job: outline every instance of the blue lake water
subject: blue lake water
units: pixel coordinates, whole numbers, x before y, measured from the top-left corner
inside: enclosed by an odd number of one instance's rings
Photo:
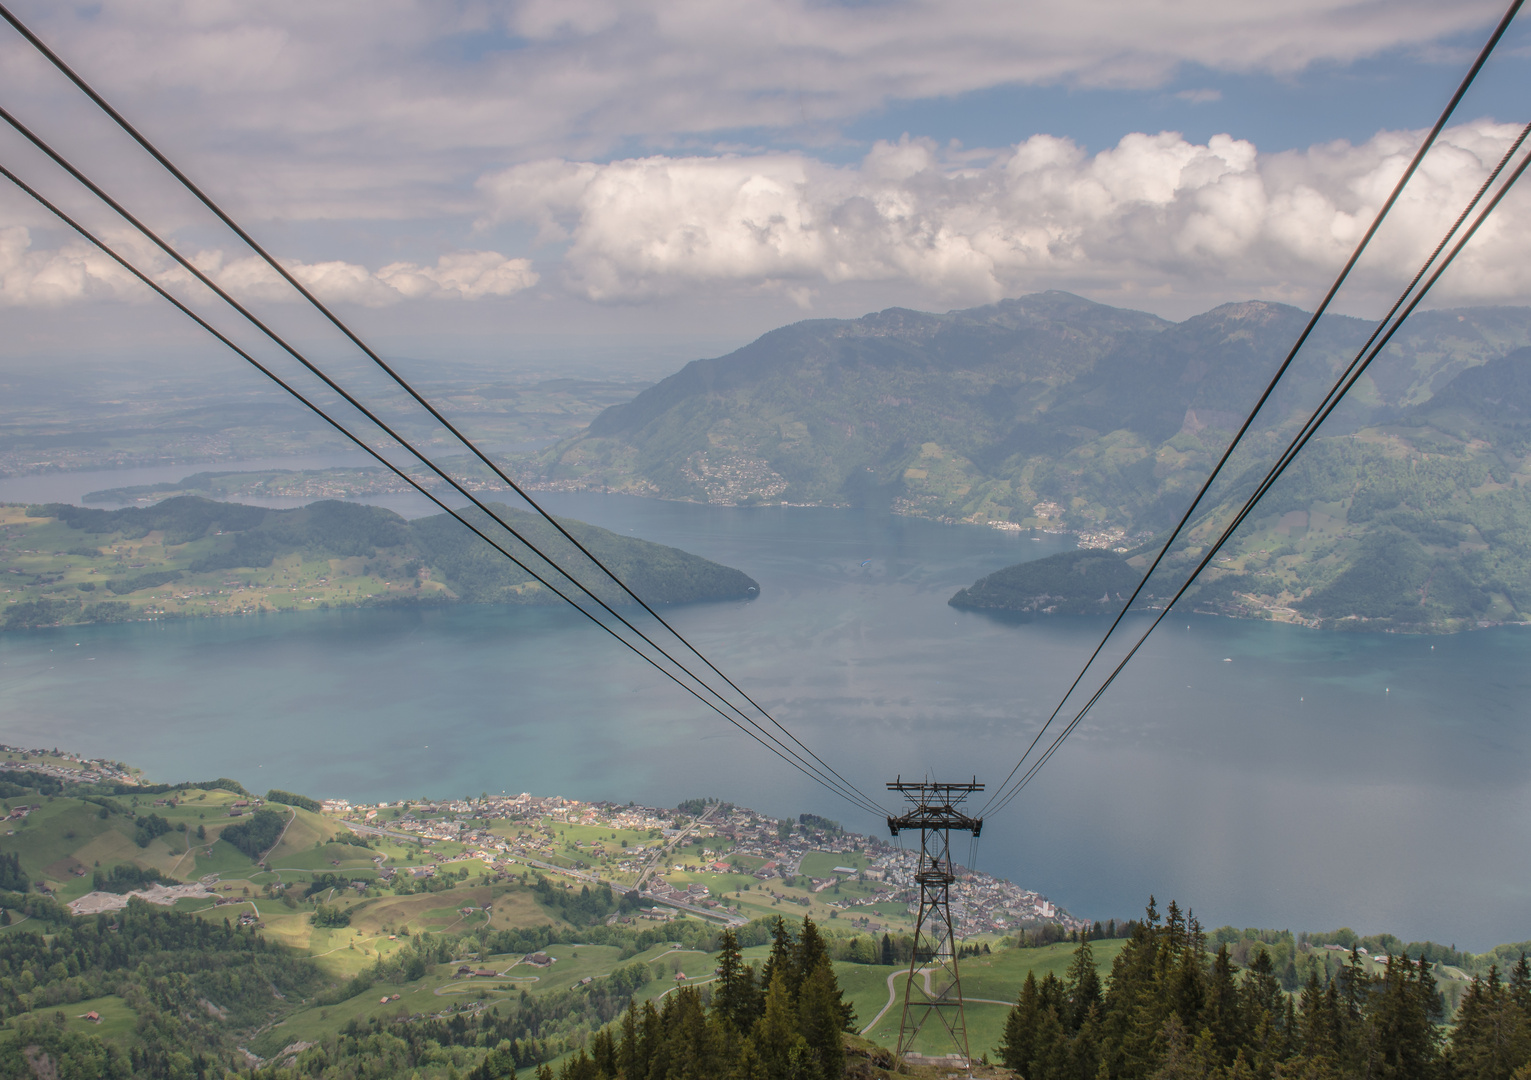
[[[1326,633],[1251,621],[1170,618],[1032,785],[984,828],[977,865],[1017,880],[1092,919],[1135,915],[1150,893],[1191,905],[1203,922],[1316,929],[1345,925],[1478,947],[1531,937],[1531,632],[1506,628],[1440,638]],[[778,815],[818,812],[870,833],[882,825],[789,769],[572,613],[557,609],[463,607],[430,611],[376,610],[123,625],[0,635],[0,741],[65,747],[133,762],[163,780],[233,775],[252,788],[280,787],[356,800],[520,790],[671,805],[689,796],[716,795]],[[672,609],[668,616],[721,667],[838,770],[881,801],[894,774],[1000,781],[1048,713],[1104,627],[1097,619],[1003,621],[946,607],[950,594],[982,574],[1069,543],[847,510],[707,507],[602,495],[548,495],[553,511],[696,552],[745,570],[763,586],[756,601]]]

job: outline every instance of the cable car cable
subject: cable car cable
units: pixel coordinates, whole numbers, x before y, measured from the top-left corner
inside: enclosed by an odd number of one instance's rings
[[[1042,755],[1011,789],[1004,794],[991,813],[1004,808],[1035,775],[1109,687],[1153,631],[1172,609],[1252,510],[1337,406],[1424,298],[1531,163],[1531,156],[1527,154],[1415,296],[1358,363],[1353,362],[1337,391],[1327,396],[1325,404],[1288,448],[1279,464],[1271,470],[1234,519],[1208,549],[1192,573],[1091,698]],[[1476,204],[1493,176],[1473,199]],[[1451,229],[1455,232],[1473,204]],[[1439,255],[1442,243],[1425,266]]]
[[[979,813],[988,812],[1025,762],[1079,685],[1187,524],[1317,325],[1401,194],[1512,22],[1525,0],[1513,0],[1413,156],[1349,258],[1339,272],[1284,359],[1135,588],[1047,720],[1043,724],[1014,767],[989,798]]]
[[[833,793],[861,806],[842,791],[827,784],[822,777],[813,773],[728,715],[685,683],[527,565],[375,449],[337,421],[320,407],[240,347],[130,262],[1,164],[0,174],[14,184],[189,318],[370,455],[493,547],[544,587],[583,614],[641,658],[747,735]]]
[[[389,377],[447,429],[465,447],[681,643],[771,723],[823,767],[868,800],[874,802],[818,756],[712,662],[553,517],[539,503],[386,362],[227,213],[37,35],[0,2],[0,15],[110,118]]]
[[[747,723],[799,761],[803,759],[755,722],[662,647],[654,642],[575,578],[566,570],[547,556],[452,477],[437,466],[406,439],[372,412],[310,362],[307,358],[235,301],[151,230],[64,159],[6,110],[0,106],[0,117],[30,140],[114,210],[201,281],[205,285],[331,388],[381,430],[397,442],[482,511],[493,521],[525,546],[582,592],[711,694],[740,716]],[[221,334],[130,264],[113,250],[47,200],[8,169],[4,169],[5,176],[115,260],[166,298],[250,362],[284,389],[291,393],[380,461],[477,534],[487,540],[519,566],[555,594],[607,629],[640,655],[645,655],[599,619],[550,584],[486,535],[417,482],[375,451],[366,443],[350,433],[315,405],[297,392]],[[871,813],[885,814],[884,809],[869,799],[858,799],[837,787],[814,770],[815,779],[832,791]],[[675,681],[681,681],[650,658],[644,658]],[[739,726],[732,718],[722,714],[732,722]],[[693,689],[693,695],[700,697]]]

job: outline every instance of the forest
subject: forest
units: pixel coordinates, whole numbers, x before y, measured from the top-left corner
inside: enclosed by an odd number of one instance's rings
[[[1298,993],[1285,993],[1271,951],[1261,944],[1243,970],[1236,965],[1226,942],[1211,953],[1206,933],[1172,901],[1162,917],[1151,898],[1144,920],[1135,924],[1106,981],[1100,978],[1085,934],[1063,979],[1049,973],[1040,981],[1029,973],[1007,1021],[998,1059],[1027,1080],[1297,1080],[1359,1080],[1391,1076],[1405,1080],[1527,1080],[1531,1075],[1531,968],[1523,952],[1505,979],[1496,965],[1473,979],[1451,1026],[1428,958],[1388,953],[1384,972],[1372,973],[1357,944],[1328,978],[1312,965]]]

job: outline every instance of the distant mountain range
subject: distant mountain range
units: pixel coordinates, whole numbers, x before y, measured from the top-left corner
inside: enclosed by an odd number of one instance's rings
[[[539,462],[542,483],[728,504],[771,502],[881,506],[939,520],[1078,533],[1092,546],[1126,554],[1175,521],[1309,317],[1297,308],[1266,302],[1228,304],[1180,323],[1052,292],[941,315],[894,309],[855,320],[815,320],[784,327],[723,358],[693,362],[627,403],[605,409],[584,433],[552,447]],[[1531,515],[1526,498],[1531,308],[1477,308],[1419,313],[1409,323],[1263,506],[1196,600],[1224,612],[1382,628],[1457,628],[1481,622],[1520,621],[1531,611]],[[1225,500],[1265,463],[1371,331],[1363,319],[1324,318],[1236,458],[1196,536],[1210,530]],[[1021,583],[1022,608],[1039,606]]]

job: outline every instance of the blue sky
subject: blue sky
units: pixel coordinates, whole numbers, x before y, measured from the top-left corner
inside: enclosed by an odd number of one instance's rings
[[[1412,129],[1427,125],[1456,89],[1469,58],[1482,43],[1479,36],[1457,35],[1457,46],[1435,60],[1402,50],[1345,64],[1321,62],[1295,75],[1221,72],[1189,64],[1161,88],[1135,89],[1004,86],[947,98],[895,103],[857,118],[843,129],[846,136],[860,144],[899,136],[902,132],[938,133],[972,146],[999,145],[1037,133],[1067,135],[1094,151],[1108,148],[1132,131],[1176,130],[1198,143],[1224,131],[1252,141],[1264,152],[1292,150],[1335,139],[1363,142],[1382,129]],[[1524,90],[1531,78],[1531,36],[1522,30],[1508,36],[1499,59],[1477,79],[1462,114],[1514,121],[1525,113]]]
[[[1098,0],[1076,4],[877,2],[527,0],[515,3],[274,3],[244,10],[204,0],[108,3],[75,9],[25,0],[15,10],[329,299],[355,312],[386,347],[417,352],[443,340],[463,354],[492,355],[518,334],[578,340],[637,335],[697,345],[738,341],[796,317],[853,315],[894,304],[943,310],[1054,287],[1176,318],[1249,296],[1309,303],[1321,290],[1497,19],[1498,4],[1287,0],[1258,5],[1189,0],[1157,5]],[[0,191],[0,308],[12,329],[6,355],[111,347],[92,326],[141,326],[146,341],[176,341],[179,331],[132,285],[13,192]],[[231,287],[281,313],[292,297],[8,31],[0,37],[0,99],[64,148]],[[1514,26],[1340,307],[1364,314],[1397,286],[1523,123],[1531,34]],[[1523,303],[1531,281],[1513,239],[1528,208],[1518,192],[1442,291],[1441,303]],[[127,234],[9,133],[0,133],[0,157],[115,237]],[[180,288],[169,265],[144,251],[146,266]]]

